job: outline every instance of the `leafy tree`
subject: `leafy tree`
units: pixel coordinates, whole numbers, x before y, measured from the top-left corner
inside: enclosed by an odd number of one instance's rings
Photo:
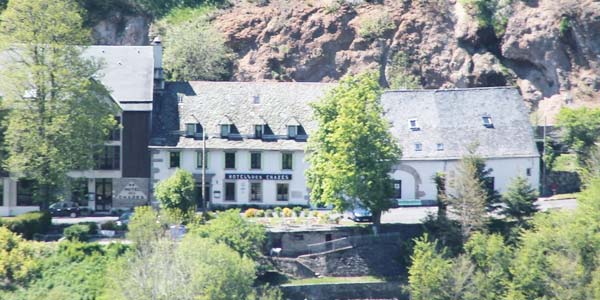
[[[94,166],[93,155],[103,143],[110,129],[115,126],[107,90],[93,78],[99,69],[99,64],[82,57],[83,45],[89,42],[89,31],[83,28],[79,5],[72,0],[43,0],[39,1],[11,0],[7,8],[1,15],[0,34],[1,46],[7,58],[0,73],[0,86],[4,94],[3,103],[10,111],[6,121],[5,141],[9,158],[4,163],[10,171],[33,179],[38,183],[39,189],[36,195],[41,207],[46,208],[54,191],[63,185],[68,171],[76,169],[88,169]]]
[[[494,300],[499,300],[503,298],[507,288],[506,284],[510,279],[510,274],[509,269],[512,257],[512,249],[505,245],[503,238],[498,235],[487,235],[479,233],[475,233],[465,245],[465,256],[469,258],[474,266],[474,271],[471,276],[471,288],[465,293],[466,299],[481,300],[485,299]]]
[[[444,258],[443,254],[437,251],[436,244],[427,240],[427,235],[415,241],[414,251],[411,257],[412,263],[408,273],[409,291],[412,300],[442,300],[449,299],[448,295],[450,279],[453,271],[451,260]]]
[[[202,19],[195,19],[188,22],[183,22],[167,26],[164,42],[165,49],[163,58],[166,75],[170,80],[178,81],[201,80],[222,80],[227,79],[230,75],[229,67],[231,60],[231,51],[225,44],[225,40],[221,33],[214,29],[209,23]]]
[[[19,236],[5,228],[0,226],[0,287],[5,284],[11,285],[24,282],[26,281],[35,275],[39,268],[39,261],[37,260],[35,248],[33,246],[32,242],[28,242]]]
[[[134,212],[128,225],[127,239],[130,240],[135,248],[140,251],[151,248],[149,245],[160,239],[164,234],[164,230],[159,222],[158,214],[152,207],[146,206],[135,207]]]
[[[476,154],[476,150],[479,144],[476,143],[469,146],[468,153],[463,159],[466,163],[472,165],[475,169],[475,178],[480,182],[482,186],[485,191],[485,202],[486,208],[488,212],[492,212],[499,208],[497,204],[501,201],[501,197],[499,193],[495,190],[491,180],[493,180],[491,176],[492,170],[486,167],[484,159],[480,156]]]
[[[367,208],[372,212],[375,231],[380,222],[381,213],[392,207],[391,199],[393,191],[391,179],[389,173],[393,165],[397,163],[401,154],[398,144],[389,131],[389,123],[382,117],[383,110],[380,103],[381,90],[375,74],[367,73],[356,76],[348,76],[342,79],[338,86],[326,95],[320,102],[313,104],[315,118],[319,123],[319,128],[311,137],[308,148],[310,167],[307,172],[308,185],[311,190],[311,200],[334,205],[338,211],[359,204]]]
[[[504,205],[500,213],[503,215],[516,219],[518,224],[520,225],[524,224],[526,218],[531,217],[537,210],[535,203],[538,196],[536,189],[532,187],[524,177],[520,176],[514,178],[502,198]]]
[[[223,212],[220,212],[217,217],[206,224],[197,227],[194,231],[203,237],[209,238],[218,242],[222,242],[243,256],[256,260],[262,255],[262,250],[266,237],[265,230],[263,226],[249,221],[241,216],[239,209],[234,209]]]
[[[452,189],[448,193],[447,199],[449,206],[449,211],[455,215],[460,225],[462,233],[463,242],[466,242],[470,235],[475,231],[483,229],[487,221],[486,202],[486,193],[481,182],[478,177],[476,164],[472,163],[473,159],[472,155],[468,155],[461,160],[456,170],[456,177],[450,185]]]
[[[160,202],[161,209],[172,210],[177,210],[181,212],[187,212],[194,209],[196,205],[194,198],[195,181],[191,173],[182,169],[177,169],[170,177],[165,180],[158,183],[155,189],[155,196]]]
[[[588,108],[584,107],[578,109],[562,108],[558,115],[556,117],[557,123],[556,125],[563,131],[562,142],[567,145],[577,153],[579,161],[583,162],[587,159],[588,155],[598,138],[598,132],[600,132],[600,108]]]
[[[201,299],[212,300],[251,299],[254,294],[252,287],[255,277],[255,265],[249,258],[243,257],[227,246],[195,235],[186,235],[180,243],[167,238],[163,238],[154,243],[147,245],[152,248],[143,252],[151,254],[143,255],[135,252],[121,262],[111,275],[111,284],[106,299],[127,300],[147,299],[162,300],[174,300]]]

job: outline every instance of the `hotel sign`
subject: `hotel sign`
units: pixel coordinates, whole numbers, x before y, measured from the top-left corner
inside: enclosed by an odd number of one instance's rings
[[[290,174],[225,174],[225,179],[228,180],[288,180],[286,181],[292,180],[292,175]]]

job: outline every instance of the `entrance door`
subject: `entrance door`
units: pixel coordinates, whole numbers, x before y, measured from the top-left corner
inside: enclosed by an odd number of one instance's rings
[[[202,194],[201,189],[202,188],[200,184],[198,184],[196,185],[197,197],[196,195],[197,203],[197,208],[198,210],[202,210],[203,204]],[[211,197],[210,196],[210,188],[209,184],[205,184],[205,192],[207,204],[207,209],[210,202]]]
[[[112,207],[112,179],[108,179],[102,178],[104,179],[96,179],[95,192],[95,211],[109,211]]]

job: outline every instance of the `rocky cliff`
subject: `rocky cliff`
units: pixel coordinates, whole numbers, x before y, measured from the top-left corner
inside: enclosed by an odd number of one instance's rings
[[[369,70],[380,71],[382,84],[386,84],[395,57],[402,57],[401,66],[406,75],[415,76],[424,88],[439,88],[519,85],[524,97],[541,121],[546,115],[550,124],[554,114],[564,105],[598,105],[600,101],[600,0],[498,0],[497,11],[492,11],[495,25],[484,24],[490,13],[478,11],[474,0],[387,0],[376,3],[368,3],[357,0],[306,0],[302,1],[264,0],[237,3],[229,9],[221,11],[214,17],[213,24],[225,35],[228,45],[237,53],[232,80],[336,81],[346,74]]]

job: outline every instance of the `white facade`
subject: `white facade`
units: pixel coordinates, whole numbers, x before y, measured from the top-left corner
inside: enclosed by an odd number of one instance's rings
[[[447,183],[451,182],[455,176],[455,172],[460,160],[404,160],[391,172],[392,180],[401,180],[401,200],[437,200],[437,189],[433,179],[438,172],[446,173]],[[513,179],[519,176],[526,178],[531,186],[535,188],[539,186],[539,157],[525,157],[517,158],[489,158],[485,160],[486,168],[491,169],[490,177],[494,179],[494,189],[503,194]]]
[[[309,196],[304,175],[308,165],[304,160],[303,151],[241,150],[233,150],[229,151],[209,149],[207,153],[206,184],[208,188],[209,200],[212,206],[243,205],[271,206],[282,205],[308,205]],[[179,153],[179,168],[192,172],[199,188],[201,181],[202,167],[198,162],[200,149],[155,149],[152,156],[154,174],[153,179],[154,185],[172,175],[177,168],[171,161],[171,152]],[[225,152],[234,153],[235,157],[235,168],[225,168]],[[260,169],[251,169],[251,153],[260,153],[261,158]],[[233,200],[226,200],[226,191],[225,184],[235,184],[235,190]],[[283,154],[292,155],[292,164],[291,169],[283,169]],[[251,199],[251,183],[260,184],[260,196]],[[277,185],[287,185],[287,198],[280,193],[280,199],[278,200]],[[252,180],[246,179],[253,176]]]

